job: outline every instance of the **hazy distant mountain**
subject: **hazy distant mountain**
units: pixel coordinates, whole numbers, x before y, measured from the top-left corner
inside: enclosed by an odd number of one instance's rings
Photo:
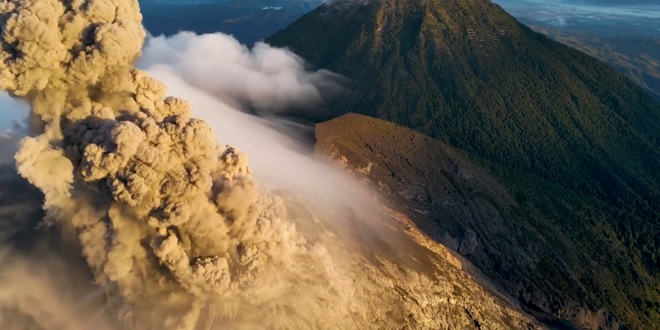
[[[319,0],[206,0],[184,1],[156,0],[140,0],[145,26],[149,32],[155,35],[165,34],[170,35],[182,31],[192,31],[198,33],[206,33],[221,32],[234,35],[242,43],[249,45],[268,36],[291,23],[304,14],[319,6],[323,2]]]
[[[644,329],[660,323],[660,299],[658,277],[660,223],[660,103],[654,101],[635,84],[600,61],[550,39],[523,26],[496,5],[484,0],[442,1],[391,0],[343,3],[321,6],[267,40],[274,45],[290,47],[316,66],[339,72],[351,79],[346,97],[336,100],[327,113],[307,116],[318,121],[353,111],[396,122],[438,139],[474,158],[508,189],[516,203],[503,205],[491,216],[475,217],[474,227],[493,226],[492,219],[504,218],[502,231],[489,238],[490,231],[474,231],[478,241],[488,242],[485,255],[467,255],[489,276],[527,304],[591,328],[595,317],[605,328],[617,328],[616,318],[633,328]],[[433,180],[431,176],[407,184],[412,188]],[[441,227],[421,219],[418,226],[437,229]],[[488,200],[492,195],[466,190]],[[395,136],[406,147],[408,136]],[[402,178],[393,168],[390,175],[396,180]],[[523,247],[527,254],[505,246]],[[593,317],[585,317],[585,311],[591,309]],[[436,166],[430,160],[424,166]]]
[[[636,324],[633,328],[648,329],[655,321],[653,314],[654,288],[658,284],[646,275],[626,290],[620,281],[630,283],[630,276],[639,276],[646,271],[626,254],[637,250],[622,248],[622,244],[611,224],[594,218],[605,217],[614,209],[604,203],[548,181],[523,174],[508,172],[511,176],[522,175],[516,188],[502,173],[502,169],[493,174],[482,162],[451,146],[420,133],[382,120],[355,114],[349,114],[316,125],[316,153],[339,163],[380,190],[394,207],[407,215],[424,232],[435,240],[465,256],[493,281],[517,298],[525,310],[554,329],[625,329],[601,304],[613,304],[616,310],[635,309],[628,312],[650,315],[650,323]],[[647,290],[644,310],[629,302],[639,300],[640,289]],[[593,216],[571,214],[576,206]],[[551,190],[546,194],[538,194],[541,189]],[[602,295],[613,295],[609,300]]]
[[[581,2],[561,0],[557,1],[513,0],[496,0],[497,3],[523,23],[552,38],[600,59],[606,62],[641,86],[656,100],[660,102],[660,1],[585,1]]]
[[[534,26],[535,30],[545,34],[551,38],[595,57],[609,64],[644,89],[652,97],[660,103],[660,38],[638,37],[608,37],[604,38],[587,34],[566,32],[560,29]]]
[[[578,0],[577,3],[581,3],[599,5],[626,5],[628,6],[632,5],[645,4],[658,4],[657,0]]]

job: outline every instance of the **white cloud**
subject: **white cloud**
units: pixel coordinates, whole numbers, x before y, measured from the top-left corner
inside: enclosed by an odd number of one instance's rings
[[[302,59],[289,50],[273,47],[258,41],[252,50],[241,44],[231,36],[223,34],[196,35],[190,32],[183,32],[171,37],[160,37],[150,38],[138,66],[144,67],[149,66],[153,70],[175,73],[191,86],[202,89],[226,103],[239,107],[246,111],[267,112],[277,112],[289,108],[312,108],[321,106],[325,98],[331,95],[340,88],[338,83],[341,77],[326,70],[307,71]]]

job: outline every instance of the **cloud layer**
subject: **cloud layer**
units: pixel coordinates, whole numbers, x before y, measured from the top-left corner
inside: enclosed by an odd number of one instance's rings
[[[189,32],[184,32],[168,38],[162,37],[150,38],[146,50],[137,65],[143,67],[148,64],[155,70],[165,70],[173,72],[191,86],[202,89],[227,103],[248,111],[263,112],[280,112],[286,109],[303,107],[309,109],[318,108],[324,104],[324,99],[333,95],[341,89],[340,85],[341,77],[328,71],[307,71],[301,58],[286,49],[274,48],[262,42],[257,42],[253,48],[249,49],[230,36],[222,34],[213,34],[198,36]]]

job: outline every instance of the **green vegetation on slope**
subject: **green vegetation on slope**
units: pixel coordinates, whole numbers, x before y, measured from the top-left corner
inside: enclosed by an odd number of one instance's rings
[[[652,97],[657,101],[660,101],[660,39],[642,38],[637,39],[623,38],[601,38],[577,34],[570,34],[557,30],[535,26],[533,29],[563,43],[606,62],[640,86]]]
[[[660,192],[654,186],[640,187],[624,177],[640,178],[645,182],[660,182],[658,147],[660,140],[660,106],[627,79],[599,61],[544,37],[519,24],[498,7],[483,1],[418,1],[398,0],[358,7],[352,14],[333,14],[331,6],[321,7],[267,40],[277,46],[288,46],[317,66],[337,71],[352,79],[352,97],[339,99],[325,117],[312,119],[328,119],[345,112],[356,112],[392,121],[418,130],[488,159],[557,180],[565,184],[580,187],[584,192],[608,195],[614,200],[622,195],[642,195],[652,205],[660,206]],[[610,186],[598,179],[603,176],[614,177]]]
[[[543,36],[520,24],[498,6],[482,0],[381,0],[353,6],[323,6],[266,40],[277,46],[288,46],[316,66],[341,73],[350,79],[348,95],[335,101],[326,114],[307,117],[321,121],[349,112],[356,112],[392,121],[436,138],[479,159],[510,189],[522,207],[517,218],[537,228],[549,246],[556,245],[554,231],[575,232],[569,237],[579,258],[568,265],[572,273],[589,258],[599,266],[579,276],[586,299],[580,298],[578,303],[594,309],[605,307],[636,329],[659,323],[657,299],[643,292],[658,289],[643,278],[655,279],[658,274],[658,241],[660,237],[660,106],[632,82],[602,62]],[[513,283],[525,278],[518,270],[500,270],[502,282]],[[612,269],[618,274],[628,274],[626,280],[604,278],[600,269]],[[574,287],[549,288],[544,293],[560,298]],[[552,260],[544,260],[541,265],[549,270],[565,267]],[[564,307],[572,303],[558,298]],[[598,249],[608,252],[598,257]],[[620,251],[615,259],[612,251]]]
[[[473,160],[463,152],[420,133],[381,120],[352,114],[316,125],[316,152],[344,162],[359,175],[367,179],[385,194],[394,205],[406,213],[429,236],[462,254],[507,292],[517,297],[530,312],[547,320],[554,326],[562,324],[540,311],[556,315],[590,329],[599,327],[616,328],[617,323],[610,319],[608,313],[600,309],[606,306],[618,316],[641,328],[648,328],[660,316],[660,287],[647,263],[660,253],[652,239],[643,247],[626,246],[626,242],[635,241],[620,237],[617,221],[630,221],[627,215],[592,196],[584,195],[543,178],[491,164],[494,173],[489,173],[487,161]]]

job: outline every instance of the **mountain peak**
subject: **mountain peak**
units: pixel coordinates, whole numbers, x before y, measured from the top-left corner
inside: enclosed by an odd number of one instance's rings
[[[545,37],[521,24],[497,5],[485,0],[394,0],[345,2],[339,0],[318,8],[266,40],[273,45],[290,48],[314,66],[336,72],[348,77],[347,95],[333,101],[326,113],[308,114],[309,119],[321,121],[352,112],[387,120],[422,133],[464,152],[498,176],[516,196],[517,205],[502,211],[511,222],[505,231],[493,237],[480,236],[480,240],[499,242],[485,248],[487,256],[471,256],[473,262],[512,294],[578,324],[584,308],[597,315],[600,308],[610,310],[632,328],[647,328],[658,321],[654,305],[660,303],[660,297],[650,293],[658,286],[652,282],[659,269],[658,248],[645,242],[659,235],[660,201],[660,104],[652,99],[638,86],[600,61]],[[501,248],[520,231],[519,226],[540,234],[550,257],[535,262],[515,261],[533,270],[534,281],[521,269],[497,266],[502,259],[515,260],[520,256]],[[603,328],[617,328],[616,323],[603,316]],[[474,223],[472,229],[492,225],[483,217],[484,223]],[[610,265],[631,263],[635,266],[617,269]],[[525,292],[527,287],[540,288],[534,293]]]
[[[599,61],[551,40],[519,23],[497,5],[481,0],[382,0],[363,2],[338,2],[320,7],[266,40],[271,44],[289,47],[317,67],[335,71],[348,77],[350,95],[334,102],[329,113],[310,115],[310,119],[325,120],[347,112],[356,112],[392,121],[417,130],[494,161],[564,181],[568,184],[585,181],[581,170],[593,161],[584,159],[584,153],[594,153],[596,144],[618,162],[631,163],[631,157],[640,161],[635,166],[660,181],[648,154],[656,161],[660,144],[660,105],[630,81]],[[593,121],[603,124],[595,128]],[[350,8],[350,14],[340,13]]]

